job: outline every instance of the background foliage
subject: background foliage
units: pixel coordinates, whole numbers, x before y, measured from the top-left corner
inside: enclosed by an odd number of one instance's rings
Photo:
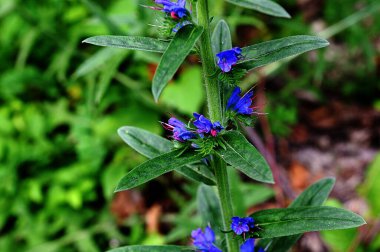
[[[0,251],[101,251],[124,244],[145,244],[186,243],[190,232],[201,223],[200,216],[194,216],[197,185],[175,174],[163,177],[130,193],[113,194],[113,189],[122,175],[146,159],[124,145],[115,132],[122,125],[137,126],[159,134],[163,133],[158,120],[166,120],[168,113],[189,117],[193,111],[201,111],[203,98],[200,69],[196,58],[189,57],[185,65],[163,93],[158,107],[150,93],[152,77],[160,56],[153,53],[133,52],[119,49],[99,48],[81,44],[84,38],[102,34],[157,36],[157,28],[148,24],[156,24],[161,15],[139,5],[151,5],[151,1],[129,0],[98,1],[82,0],[53,0],[35,1],[0,0],[0,181]],[[269,128],[258,127],[264,134],[269,129],[278,141],[291,137],[303,119],[300,115],[305,105],[313,107],[317,104],[328,104],[333,98],[375,116],[374,121],[379,123],[380,95],[380,16],[374,14],[380,7],[377,0],[339,0],[333,1],[280,1],[294,18],[290,20],[275,19],[216,0],[213,9],[215,16],[226,16],[236,44],[243,46],[286,36],[301,34],[316,34],[331,40],[330,48],[302,56],[291,61],[266,67],[260,74],[266,76],[265,81],[256,74],[249,75],[243,84],[248,87],[259,80],[265,91],[266,100],[259,105],[268,111]],[[331,251],[363,251],[376,251],[380,246],[380,236],[372,235],[379,227],[379,201],[376,193],[380,174],[380,160],[373,153],[366,162],[368,175],[361,171],[360,179],[365,182],[356,190],[368,207],[363,214],[371,221],[368,230],[349,230],[324,232],[321,237]],[[258,185],[253,188],[236,174],[230,174],[239,191],[232,194],[250,196],[233,198],[247,207],[273,199],[274,189]],[[378,152],[380,135],[372,134],[369,145]],[[344,204],[349,200],[339,197],[327,203],[333,207]]]

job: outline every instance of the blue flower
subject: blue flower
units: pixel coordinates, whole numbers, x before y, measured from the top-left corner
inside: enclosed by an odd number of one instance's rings
[[[186,0],[177,0],[177,2],[172,2],[169,0],[155,0],[155,3],[163,5],[162,11],[163,11],[169,15],[174,19],[180,19],[187,16],[188,14],[188,10],[185,8],[186,4]]]
[[[254,252],[255,246],[254,248],[255,239],[251,238],[247,239],[244,243],[240,245],[240,252]]]
[[[175,33],[178,32],[181,28],[187,25],[192,24],[190,21],[185,20],[185,21],[180,22],[176,24],[176,26],[171,30]]]
[[[193,244],[197,249],[197,251],[208,252],[222,252],[222,250],[217,247],[214,243],[215,243],[215,234],[213,230],[208,226],[207,226],[203,232],[201,228],[192,231],[191,236],[193,240]],[[254,238],[250,238],[246,240],[245,240],[243,244],[240,245],[240,252],[255,252],[255,240]],[[258,252],[265,252],[264,248],[259,248]],[[249,219],[249,217],[247,218],[239,218],[242,219]]]
[[[239,218],[241,217],[232,217],[231,221],[231,228],[233,232],[237,235],[240,235],[246,232],[249,232],[253,227],[254,229],[254,219],[251,217]]]
[[[178,141],[181,142],[185,142],[185,141],[196,137],[196,135],[192,132],[189,131],[186,126],[183,122],[173,117],[171,117],[168,122],[169,123],[161,123],[165,129],[169,130],[173,132],[173,138]]]
[[[241,56],[241,54],[242,50],[238,47],[237,47],[232,48],[232,49],[220,52],[221,53],[216,54],[216,57],[218,57],[218,59],[217,63],[220,68],[223,72],[230,72],[232,68],[233,65],[235,65]]]
[[[240,252],[255,252],[255,248],[254,243],[255,245],[255,240],[254,238],[250,238],[248,239],[244,242],[244,243],[240,245]],[[257,252],[265,252],[265,251],[262,247],[258,248]]]
[[[240,96],[241,91],[240,87],[236,87],[233,91],[227,103],[227,109],[230,109],[237,112],[237,113],[245,115],[250,115],[253,113],[253,109],[251,108],[252,104],[252,100],[253,92],[251,91],[245,94],[241,97]]]
[[[193,113],[193,114],[196,119],[193,123],[194,125],[197,129],[197,133],[199,133],[201,137],[204,137],[204,134],[209,134],[215,137],[220,131],[224,129],[220,123],[218,121],[213,123],[207,118],[197,113]]]
[[[214,245],[215,239],[215,235],[213,231],[210,227],[206,227],[204,233],[201,228],[192,231],[191,235],[193,239],[193,244],[198,250],[206,252],[223,252],[219,248]]]

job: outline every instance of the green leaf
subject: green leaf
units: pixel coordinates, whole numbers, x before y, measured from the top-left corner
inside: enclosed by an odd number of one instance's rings
[[[222,214],[218,197],[213,187],[208,186],[204,185],[200,185],[198,189],[197,196],[198,209],[203,221],[204,226],[210,224],[214,231],[218,232],[223,229],[222,220],[221,218]]]
[[[172,142],[162,137],[145,130],[138,128],[129,126],[125,126],[118,129],[118,133],[125,143],[126,143],[135,150],[141,154],[149,158],[154,158],[158,156],[171,151],[173,147]]]
[[[118,48],[129,49],[134,50],[147,51],[163,53],[170,43],[153,38],[146,37],[130,36],[120,36],[104,35],[102,36],[96,36],[85,39],[82,43],[87,43],[99,46],[113,47]]]
[[[324,231],[322,231],[320,235],[325,244],[329,247],[329,251],[336,252],[346,252],[351,250],[349,249],[353,247],[351,246],[356,243],[358,237],[359,231],[358,229],[348,229],[344,230]],[[337,200],[333,199],[329,199],[325,204],[328,206],[335,207],[339,207],[339,208],[343,207],[342,203],[341,203]],[[379,251],[377,250],[372,250],[367,248],[366,252],[367,251]],[[358,248],[354,251],[357,252],[362,251]],[[371,244],[373,244],[372,241]]]
[[[285,58],[287,57],[296,55],[312,50],[328,46],[329,42],[326,40],[314,36],[300,35],[298,36],[292,36],[280,39],[273,40],[242,48],[243,59],[237,63],[240,67],[249,70],[254,69]]]
[[[377,218],[379,216],[380,210],[380,202],[379,197],[380,185],[379,180],[380,182],[380,153],[375,156],[373,160],[369,166],[366,171],[366,180],[365,178],[366,183],[364,183],[360,186],[359,191],[361,195],[365,197],[370,207],[370,213],[373,217]]]
[[[153,158],[138,166],[132,170],[121,179],[115,190],[115,192],[126,190],[133,188],[149,181],[157,177],[180,167],[186,165],[199,161],[202,157],[202,155],[198,153],[190,152],[186,152],[182,154],[183,150],[179,149],[180,150],[175,150]]]
[[[338,208],[317,206],[319,207],[301,207],[263,210],[250,215],[255,219],[255,223],[261,228],[257,232],[258,237],[263,238],[269,238],[293,235],[311,231],[332,230],[352,228],[367,224],[362,217],[349,211]]]
[[[289,18],[291,17],[287,11],[285,9],[275,2],[267,0],[226,0],[227,2],[246,8],[258,11],[259,12],[276,17]]]
[[[326,178],[322,179],[310,186],[297,197],[289,206],[289,208],[295,207],[314,206],[319,206],[323,204],[327,199],[333,187],[335,182],[335,178]],[[270,243],[267,252],[284,252],[289,250],[297,241],[302,235],[297,234],[297,235],[288,236],[271,239],[261,239],[258,246],[265,247]]]
[[[110,250],[107,252],[196,252],[195,248],[183,246],[165,245],[167,246],[149,246],[137,245],[134,245],[130,246],[122,247]]]
[[[336,252],[343,252],[352,251],[350,249],[355,242],[358,238],[358,230],[356,229],[349,229],[345,230],[323,231],[321,233],[321,237],[323,241],[327,246],[330,249],[327,251]],[[375,252],[380,250],[373,250],[366,248],[369,249],[364,251],[371,251]],[[358,248],[354,251],[356,252],[363,251]],[[373,244],[371,241],[371,245]]]
[[[289,206],[289,208],[293,207],[312,206],[321,206],[327,199],[335,183],[335,178],[324,178],[315,183],[310,186],[299,195]]]
[[[220,52],[231,49],[232,47],[232,42],[231,37],[230,30],[227,23],[223,20],[220,20],[215,27],[211,38],[213,54],[215,55]]]
[[[223,135],[223,139],[225,140],[226,149],[220,148],[216,150],[217,154],[225,161],[235,168],[239,170],[251,178],[255,180],[267,183],[273,183],[273,177],[270,169],[267,163],[263,157],[252,144],[250,144],[242,134],[236,131],[230,131]]]
[[[203,27],[190,25],[187,25],[179,30],[174,37],[167,48],[163,55],[155,73],[153,80],[152,87],[152,91],[155,101],[157,101],[162,91],[167,84],[172,78],[182,63],[190,52],[201,35],[203,31]]]
[[[145,130],[138,128],[129,126],[125,126],[118,129],[118,134],[128,145],[141,154],[149,158],[154,158],[158,156],[166,153],[172,150],[173,146],[172,142],[162,137]],[[215,185],[214,175],[211,172],[204,164],[198,163],[200,164],[189,165],[175,168],[176,171],[189,178],[193,180],[198,182],[202,182],[208,185]]]
[[[216,185],[215,179],[214,176],[207,166],[200,162],[190,165],[188,165],[177,168],[175,170],[184,176],[196,182],[201,182],[207,185],[211,186]]]
[[[218,60],[216,54],[223,51],[228,50],[232,48],[232,42],[230,30],[227,23],[223,20],[220,20],[215,27],[211,38],[212,49],[214,57],[215,63],[216,65]],[[225,104],[227,103],[226,98],[226,94],[228,88],[224,87],[221,91],[221,97],[222,111],[225,111]],[[223,86],[224,85],[219,79],[219,85]]]

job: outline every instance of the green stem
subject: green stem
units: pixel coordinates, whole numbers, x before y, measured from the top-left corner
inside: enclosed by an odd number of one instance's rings
[[[233,216],[233,212],[230,192],[229,185],[226,163],[221,159],[217,157],[213,157],[217,160],[214,160],[214,168],[217,186],[220,202],[222,213],[223,225],[224,230],[230,230],[231,217]],[[234,238],[232,233],[225,233],[225,238],[227,242],[227,248],[229,252],[239,252],[239,247],[236,239]]]
[[[221,94],[218,80],[215,74],[217,70],[215,65],[214,56],[212,50],[211,42],[208,5],[208,0],[197,0],[197,6],[198,24],[204,28],[204,31],[200,39],[200,50],[207,98],[208,110],[211,121],[223,121],[222,113]],[[226,163],[221,158],[214,156],[213,168],[214,168],[217,186],[220,202],[222,212],[223,228],[225,230],[229,230],[230,228],[231,217],[233,216],[233,211],[231,198],[228,179],[227,168]],[[239,247],[237,241],[238,240],[233,238],[231,233],[226,233],[225,236],[228,252],[239,252]]]
[[[204,31],[200,39],[200,51],[202,63],[205,86],[206,90],[207,100],[208,106],[209,116],[212,121],[221,121],[221,111],[222,113],[220,98],[220,91],[217,77],[215,75],[217,69],[215,65],[213,52],[212,52],[210,31],[208,9],[208,5],[207,0],[198,0],[197,4],[198,24],[204,28]]]

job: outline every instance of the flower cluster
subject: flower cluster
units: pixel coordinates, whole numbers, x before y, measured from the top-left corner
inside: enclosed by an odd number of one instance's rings
[[[217,54],[216,55],[216,56],[218,59],[217,63],[221,70],[225,73],[230,72],[232,68],[232,66],[236,65],[236,64],[241,57],[242,56],[241,53],[242,52],[241,48],[237,47],[231,48],[233,49],[223,51]]]
[[[220,122],[215,122],[213,123],[208,119],[202,115],[197,113],[193,113],[193,114],[196,119],[193,124],[197,128],[197,132],[200,136],[202,139],[206,133],[214,137],[223,129],[222,124],[221,126]]]
[[[177,2],[173,2],[169,0],[155,0],[155,4],[162,5],[162,7],[151,7],[151,8],[156,10],[160,10],[166,13],[166,17],[164,21],[163,22],[162,27],[164,27],[164,29],[168,29],[169,34],[168,35],[172,32],[176,33],[177,32],[183,27],[187,25],[192,24],[191,20],[190,13],[186,8],[186,0],[177,0]]]
[[[213,230],[208,226],[206,226],[204,233],[201,228],[192,231],[191,236],[193,239],[193,245],[198,249],[201,251],[214,252],[223,252],[219,248],[215,246],[215,234]]]
[[[215,234],[211,227],[207,226],[204,232],[203,232],[201,228],[192,231],[191,236],[193,240],[193,244],[197,249],[198,251],[207,252],[222,252],[222,250],[218,248],[215,244]],[[249,238],[244,241],[240,246],[240,252],[255,252],[255,244],[255,239],[251,238]],[[251,218],[249,217],[245,218],[233,217],[233,219],[235,218],[239,218],[240,220],[239,221],[245,222],[245,224],[250,225],[247,223],[253,223],[253,219]],[[264,252],[266,251],[262,248],[258,248],[257,252]],[[235,219],[235,222],[238,221],[238,219]],[[231,227],[234,222],[234,221],[231,225]]]
[[[231,221],[231,230],[237,235],[239,235],[247,233],[255,227],[254,224],[254,219],[251,217],[239,218],[241,217],[232,217]]]
[[[170,16],[171,18],[176,19],[180,19],[186,17],[189,13],[187,9],[186,8],[186,0],[177,0],[177,2],[172,2],[169,0],[155,0],[155,3],[158,4],[163,5],[163,7],[161,10]]]
[[[198,113],[194,113],[195,120],[192,124],[196,127],[193,129],[189,128],[186,124],[172,116],[168,121],[168,123],[161,123],[165,129],[173,132],[173,139],[180,142],[185,142],[191,139],[195,139],[199,136],[200,138],[204,138],[206,136],[210,136],[215,137],[224,129],[220,122],[216,122],[212,123],[209,119]]]
[[[249,238],[251,239],[247,239],[240,247],[240,252],[254,252],[255,247],[254,246],[255,241],[254,240],[253,238]]]
[[[185,124],[181,121],[173,117],[171,117],[168,121],[168,123],[161,123],[165,129],[173,132],[173,138],[178,141],[180,142],[184,142],[190,139],[192,139],[196,137],[196,135],[192,132],[188,130]]]
[[[255,239],[251,238],[247,239],[240,247],[240,252],[255,252]],[[263,248],[259,247],[257,251],[256,249],[256,252],[265,252],[265,250]]]
[[[253,96],[253,92],[251,91],[248,92],[242,96],[240,96],[241,91],[241,87],[235,87],[227,103],[227,109],[234,111],[239,114],[244,115],[250,115],[253,113],[252,102]]]
[[[236,235],[241,236],[242,236],[245,241],[241,246],[240,247],[240,251],[243,252],[255,252],[255,248],[254,244],[256,239],[250,238],[246,240],[245,240],[246,236],[246,234],[254,231],[255,226],[255,222],[253,218],[251,217],[243,217],[243,218],[235,216],[231,218],[231,229]],[[264,252],[266,251],[262,248],[258,248],[258,252]]]

